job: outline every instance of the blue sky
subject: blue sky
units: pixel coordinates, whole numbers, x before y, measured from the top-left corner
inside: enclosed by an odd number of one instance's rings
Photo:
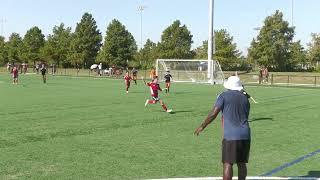
[[[143,44],[148,37],[155,42],[160,40],[162,31],[171,24],[174,20],[178,19],[189,28],[192,34],[194,43],[193,48],[202,44],[202,41],[207,39],[208,35],[208,10],[209,0],[0,0],[0,20],[5,19],[3,34],[7,39],[12,32],[16,32],[23,36],[27,30],[33,26],[37,26],[42,29],[45,35],[51,34],[53,26],[58,25],[62,22],[69,26],[74,30],[77,22],[79,22],[84,12],[90,12],[97,22],[99,28],[104,36],[107,25],[115,18],[121,21],[134,36],[139,46],[141,44],[140,37],[140,15],[137,9],[139,5],[144,5],[146,8],[143,13]],[[234,37],[234,41],[237,45],[239,50],[246,54],[246,50],[250,45],[250,41],[259,33],[253,28],[261,26],[265,17],[271,15],[278,9],[284,13],[284,18],[291,23],[291,0],[215,0],[215,20],[214,18],[215,29],[225,28]],[[320,0],[294,0],[293,8],[294,26],[296,26],[296,33],[295,40],[301,40],[304,47],[311,40],[310,33],[318,33],[320,30],[320,24],[318,20],[320,17],[319,9],[320,5]]]

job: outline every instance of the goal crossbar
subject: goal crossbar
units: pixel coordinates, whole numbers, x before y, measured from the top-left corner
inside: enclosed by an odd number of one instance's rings
[[[156,73],[161,79],[169,70],[174,82],[184,82],[201,83],[218,84],[222,84],[224,80],[224,76],[220,66],[219,62],[214,60],[182,59],[156,59]]]

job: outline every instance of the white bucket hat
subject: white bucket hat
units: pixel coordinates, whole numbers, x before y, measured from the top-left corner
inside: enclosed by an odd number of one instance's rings
[[[226,80],[228,81],[224,82],[224,86],[226,89],[233,90],[237,90],[239,91],[243,89],[243,87],[239,77],[237,76],[231,76]]]

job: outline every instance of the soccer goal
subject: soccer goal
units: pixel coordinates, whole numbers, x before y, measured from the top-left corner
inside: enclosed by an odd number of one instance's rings
[[[160,79],[165,75],[166,71],[170,71],[174,82],[186,82],[201,83],[218,84],[222,84],[224,81],[224,76],[220,66],[219,62],[214,60],[195,60],[175,59],[156,59],[156,72]]]

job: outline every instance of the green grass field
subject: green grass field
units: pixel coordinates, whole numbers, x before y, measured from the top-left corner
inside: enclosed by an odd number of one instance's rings
[[[124,85],[121,80],[48,76],[48,84],[42,84],[40,75],[20,75],[20,85],[12,85],[9,75],[2,73],[0,77],[0,134],[0,179],[140,179],[177,177],[222,176],[221,160],[221,124],[220,117],[212,124],[198,137],[193,136],[194,130],[203,120],[212,106],[218,93],[224,90],[221,86],[215,86],[192,84],[173,84],[172,93],[168,96],[161,94],[162,99],[175,112],[171,114],[163,112],[160,105],[151,105],[145,108],[144,103],[149,96],[149,90],[139,82],[138,86],[132,85],[129,94],[125,94]],[[285,88],[258,86],[258,87],[249,86],[245,88],[255,97],[259,104],[251,104],[250,124],[252,129],[252,144],[248,172],[248,176],[257,176],[314,151],[320,149],[319,134],[320,120],[320,89]],[[320,155],[318,154],[273,175],[276,176],[306,176],[312,172],[320,173]],[[234,175],[238,174],[235,169]]]

